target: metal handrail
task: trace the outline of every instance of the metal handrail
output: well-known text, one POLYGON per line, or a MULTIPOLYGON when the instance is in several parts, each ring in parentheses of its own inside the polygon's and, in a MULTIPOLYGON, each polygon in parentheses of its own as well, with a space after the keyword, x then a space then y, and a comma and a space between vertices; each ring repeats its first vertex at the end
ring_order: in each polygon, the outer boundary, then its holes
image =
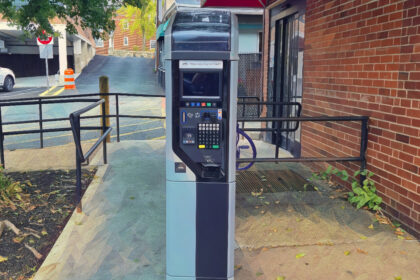
MULTIPOLYGON (((329 162, 334 161, 338 162, 349 161, 347 162, 356 161, 361 162, 361 169, 362 171, 366 169, 366 153, 368 141, 368 126, 369 116, 317 116, 315 117, 282 117, 246 118, 238 119, 238 121, 255 122, 289 121, 306 122, 327 122, 334 121, 339 122, 346 121, 344 122, 360 121, 361 123, 360 152, 358 157, 309 157, 277 158, 279 146, 276 145, 276 158, 243 158, 237 159, 237 162, 243 163, 250 162, 329 162)), ((267 129, 248 129, 248 131, 267 131, 267 129)), ((365 179, 362 176, 361 180, 365 179)))
MULTIPOLYGON (((117 130, 117 141, 120 142, 120 118, 159 119, 165 119, 164 116, 129 115, 119 115, 119 96, 136 97, 165 98, 165 95, 152 95, 144 94, 122 93, 89 93, 91 94, 77 95, 51 96, 22 98, 18 99, 6 99, 0 101, 0 161, 4 169, 5 168, 4 147, 4 136, 31 134, 39 133, 40 137, 40 148, 44 148, 44 138, 42 134, 52 132, 60 132, 71 131, 71 128, 66 127, 58 128, 44 129, 43 124, 49 122, 67 121, 69 118, 53 118, 43 119, 43 110, 42 106, 46 104, 75 103, 95 102, 99 101, 98 97, 109 96, 115 96, 116 100, 116 114, 105 115, 106 118, 116 118, 117 130), (28 105, 38 105, 38 119, 34 120, 2 122, 2 107, 19 106, 26 106, 28 105), (19 125, 22 124, 39 124, 39 129, 33 129, 21 131, 13 131, 3 132, 3 126, 10 125, 19 125)), ((80 119, 86 119, 101 118, 103 115, 95 115, 91 116, 80 116, 80 119)), ((95 129, 92 127, 81 127, 82 130, 90 130, 95 129)))
POLYGON ((81 179, 82 175, 81 174, 82 163, 86 161, 99 146, 101 144, 103 144, 103 156, 104 164, 107 164, 107 148, 106 139, 112 130, 112 128, 106 126, 105 104, 105 100, 102 99, 70 114, 69 118, 71 126, 71 130, 73 135, 74 141, 76 148, 76 204, 78 205, 78 209, 81 209, 81 179), (102 126, 97 128, 102 130, 102 134, 101 136, 88 151, 86 154, 83 154, 83 150, 81 144, 81 137, 80 137, 82 128, 80 125, 80 115, 87 112, 100 105, 102 106, 102 126))
MULTIPOLYGON (((296 117, 300 117, 302 111, 302 107, 301 103, 297 102, 238 102, 238 105, 243 105, 243 108, 245 108, 245 105, 258 105, 258 108, 260 108, 260 105, 287 106, 297 106, 297 108, 296 117)), ((285 132, 294 132, 298 130, 300 125, 299 121, 296 121, 295 127, 291 128, 284 128, 280 126, 277 128, 266 128, 262 129, 256 128, 245 128, 243 124, 242 130, 245 131, 278 131, 278 133, 285 132)), ((244 123, 249 121, 248 120, 246 120, 250 118, 245 118, 243 113, 242 118, 238 118, 238 121, 240 121, 244 124, 244 123)), ((256 118, 251 118, 254 119, 256 118)))

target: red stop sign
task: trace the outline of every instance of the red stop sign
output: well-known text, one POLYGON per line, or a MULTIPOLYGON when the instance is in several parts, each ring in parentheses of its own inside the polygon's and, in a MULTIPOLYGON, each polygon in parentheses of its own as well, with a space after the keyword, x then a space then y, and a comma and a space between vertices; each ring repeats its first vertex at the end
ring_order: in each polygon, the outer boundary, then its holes
POLYGON ((52 42, 53 38, 54 37, 48 37, 48 38, 44 40, 38 37, 37 40, 39 43, 39 44, 46 45, 50 44, 52 42))

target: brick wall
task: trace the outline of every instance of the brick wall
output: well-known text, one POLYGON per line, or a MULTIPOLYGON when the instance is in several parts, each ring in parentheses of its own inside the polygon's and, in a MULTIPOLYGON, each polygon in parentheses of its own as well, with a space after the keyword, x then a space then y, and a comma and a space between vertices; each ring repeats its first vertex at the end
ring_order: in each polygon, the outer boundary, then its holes
MULTIPOLYGON (((303 111, 303 115, 370 115, 369 130, 369 140, 367 156, 369 170, 373 171, 378 191, 383 198, 386 212, 401 221, 412 233, 416 231, 420 236, 420 0, 395 1, 391 0, 370 1, 362 0, 307 0, 305 41, 303 111)), ((332 155, 337 156, 351 155, 357 157, 359 146, 359 125, 331 124, 327 125, 307 123, 302 128, 302 156, 332 155)), ((350 171, 359 168, 355 163, 340 166, 350 171)))
MULTIPOLYGON (((133 34, 129 29, 125 29, 120 22, 125 20, 123 16, 118 15, 115 19, 116 26, 113 37, 114 44, 114 50, 139 51, 143 51, 143 39, 141 34, 136 30, 133 34), (124 37, 128 37, 128 46, 124 45, 124 37)), ((101 48, 97 47, 96 52, 99 54, 108 54, 109 41, 108 39, 104 41, 104 47, 101 48)), ((153 37, 146 41, 146 47, 144 51, 150 51, 150 40, 156 39, 154 35, 153 37)), ((135 19, 134 18, 129 21, 129 27, 132 25, 135 19)))

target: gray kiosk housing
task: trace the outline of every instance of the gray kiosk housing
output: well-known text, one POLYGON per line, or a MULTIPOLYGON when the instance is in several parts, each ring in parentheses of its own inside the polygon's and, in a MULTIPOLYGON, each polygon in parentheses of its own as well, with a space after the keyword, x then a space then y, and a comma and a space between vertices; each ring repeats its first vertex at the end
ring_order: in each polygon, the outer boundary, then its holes
POLYGON ((166 232, 167 260, 166 280, 213 279, 234 279, 234 242, 236 149, 238 54, 237 55, 238 27, 236 16, 225 10, 197 9, 181 9, 171 19, 165 34, 166 126, 167 131, 166 146, 166 194, 167 228, 166 232))

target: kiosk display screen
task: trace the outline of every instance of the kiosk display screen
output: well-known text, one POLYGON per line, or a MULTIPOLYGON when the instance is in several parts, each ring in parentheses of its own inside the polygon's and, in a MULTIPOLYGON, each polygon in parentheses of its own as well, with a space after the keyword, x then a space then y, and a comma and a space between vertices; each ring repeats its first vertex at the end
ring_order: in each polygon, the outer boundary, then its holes
POLYGON ((221 81, 221 72, 183 72, 182 77, 182 93, 183 97, 205 97, 216 98, 220 97, 220 93, 221 89, 220 85, 221 81))

